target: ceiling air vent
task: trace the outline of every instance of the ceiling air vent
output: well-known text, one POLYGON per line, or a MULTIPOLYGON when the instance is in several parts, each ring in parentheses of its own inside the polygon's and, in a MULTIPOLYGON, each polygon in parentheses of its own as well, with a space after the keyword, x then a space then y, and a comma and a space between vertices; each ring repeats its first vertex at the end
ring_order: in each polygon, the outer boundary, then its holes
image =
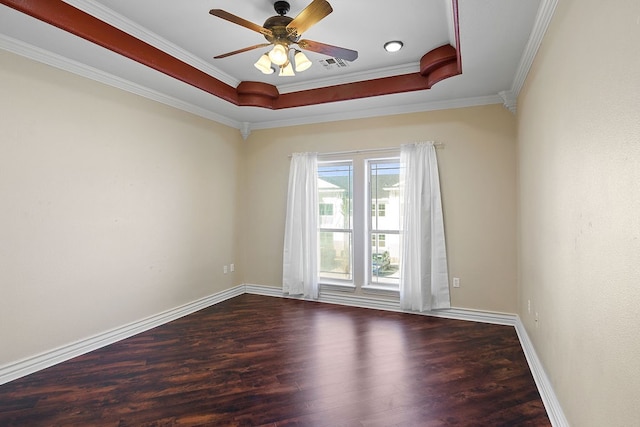
POLYGON ((319 62, 325 69, 329 70, 341 68, 345 68, 349 66, 349 62, 345 60, 338 58, 329 58, 327 59, 319 60, 319 62))

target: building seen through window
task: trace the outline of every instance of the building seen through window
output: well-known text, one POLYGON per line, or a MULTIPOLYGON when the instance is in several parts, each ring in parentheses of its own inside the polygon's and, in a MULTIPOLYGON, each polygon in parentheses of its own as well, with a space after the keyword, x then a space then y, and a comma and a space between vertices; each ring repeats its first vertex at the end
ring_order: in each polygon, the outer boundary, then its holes
POLYGON ((321 283, 340 283, 356 286, 397 289, 399 281, 400 246, 400 166, 398 157, 389 159, 357 159, 319 162, 318 171, 319 239, 319 269, 321 283), (364 266, 364 271, 354 271, 354 265, 364 266), (354 211, 361 214, 354 216, 354 211))

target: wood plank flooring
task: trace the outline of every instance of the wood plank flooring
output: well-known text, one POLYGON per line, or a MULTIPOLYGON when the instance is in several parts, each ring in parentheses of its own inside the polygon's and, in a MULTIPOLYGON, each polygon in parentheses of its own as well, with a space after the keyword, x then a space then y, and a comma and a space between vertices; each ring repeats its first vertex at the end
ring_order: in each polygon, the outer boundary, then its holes
POLYGON ((1 386, 0 391, 0 426, 168 426, 172 425, 263 426, 546 426, 550 424, 513 327, 477 323, 245 294, 146 332, 1 386))

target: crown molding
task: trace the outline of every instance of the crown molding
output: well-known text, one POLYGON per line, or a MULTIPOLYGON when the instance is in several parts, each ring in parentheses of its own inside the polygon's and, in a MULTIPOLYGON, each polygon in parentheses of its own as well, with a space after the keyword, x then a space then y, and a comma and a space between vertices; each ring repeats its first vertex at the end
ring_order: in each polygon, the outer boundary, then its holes
POLYGON ((499 96, 488 96, 402 105, 394 107, 380 107, 363 110, 354 110, 337 113, 320 114, 309 117, 271 121, 249 123, 236 121, 210 110, 204 109, 142 86, 100 70, 51 52, 0 34, 0 48, 19 55, 54 67, 164 104, 228 126, 240 130, 243 138, 247 139, 253 130, 267 129, 308 124, 377 117, 391 115, 477 106, 504 103, 503 99, 499 96))
POLYGON ((98 69, 12 38, 0 33, 0 49, 5 50, 47 65, 126 91, 196 115, 237 129, 241 128, 241 123, 209 110, 202 108, 140 85, 98 69))
POLYGON ((511 90, 506 91, 502 91, 498 94, 501 98, 504 106, 510 111, 514 114, 516 113, 517 103, 517 95, 511 90))
POLYGON ((113 26, 153 46, 190 65, 235 88, 241 82, 230 75, 223 72, 209 63, 174 44, 108 8, 96 2, 89 3, 85 0, 62 0, 66 3, 113 26))
MULTIPOLYGON (((338 85, 303 91, 284 93, 278 105, 267 103, 253 92, 247 94, 239 93, 238 89, 202 70, 207 63, 198 63, 199 68, 178 58, 182 56, 190 62, 196 59, 150 32, 142 30, 130 21, 99 5, 77 0, 59 0, 49 3, 41 3, 34 0, 27 1, 9 0, 7 6, 124 56, 217 97, 232 104, 281 109, 341 101, 348 101, 360 98, 429 89, 434 83, 461 73, 460 51, 448 44, 429 52, 421 59, 419 72, 351 83, 359 87, 350 91, 343 90, 352 84, 338 85), (161 45, 162 49, 153 45, 161 45)), ((189 103, 171 98, 142 86, 125 81, 88 67, 83 71, 77 62, 68 61, 63 65, 53 60, 60 67, 79 74, 226 124, 241 130, 242 136, 247 138, 253 126, 245 124, 242 120, 231 120, 231 112, 227 112, 228 117, 223 117, 214 110, 216 106, 196 108, 189 103)), ((457 0, 452 0, 454 22, 457 26, 457 0)))
POLYGON ((202 108, 140 85, 98 69, 4 35, 0 34, 0 48, 16 54, 54 67, 167 105, 228 126, 240 130, 243 138, 247 139, 253 130, 276 128, 280 127, 375 117, 400 114, 495 104, 503 103, 501 96, 489 96, 403 105, 394 107, 380 107, 362 110, 353 110, 337 113, 318 114, 310 117, 250 123, 236 121, 207 109, 202 108))
POLYGON ((510 90, 500 92, 499 94, 503 99, 505 108, 509 109, 512 113, 516 113, 517 98, 523 86, 542 41, 553 16, 558 0, 542 0, 528 41, 520 61, 510 90))
MULTIPOLYGON (((226 125, 240 130, 243 138, 247 139, 253 129, 263 129, 304 124, 381 116, 453 108, 500 103, 512 112, 516 112, 518 96, 555 10, 558 0, 541 0, 532 31, 518 66, 511 89, 503 91, 494 96, 406 105, 391 108, 383 107, 351 112, 320 114, 312 118, 288 119, 265 122, 240 122, 206 108, 202 108, 159 92, 52 53, 0 35, 0 47, 18 54, 130 92, 226 125)), ((235 86, 237 81, 214 67, 151 32, 146 30, 124 17, 97 3, 80 0, 62 0, 68 4, 138 38, 142 41, 163 51, 193 67, 217 78, 224 83, 228 81, 230 86, 235 86)), ((366 72, 323 79, 319 82, 324 85, 345 84, 359 78, 365 78, 416 70, 416 64, 406 64, 399 66, 386 68, 377 72, 366 72)), ((318 84, 298 83, 285 85, 279 88, 283 94, 305 90, 318 84)))
POLYGON ((411 113, 442 110, 497 104, 503 104, 502 98, 497 95, 486 96, 440 101, 434 101, 396 106, 392 107, 385 106, 367 109, 356 109, 349 111, 343 111, 335 113, 320 114, 316 114, 312 117, 308 117, 251 123, 251 130, 269 129, 274 128, 319 123, 333 122, 337 121, 370 118, 393 115, 407 114, 411 113))
MULTIPOLYGON (((64 2, 129 34, 212 76, 233 87, 237 87, 241 81, 223 72, 209 63, 196 56, 132 21, 99 3, 88 3, 84 0, 63 0, 64 2)), ((276 86, 280 94, 300 91, 356 82, 366 80, 420 72, 419 63, 411 63, 370 71, 365 71, 332 77, 328 77, 310 82, 291 83, 276 86)))
POLYGON ((251 123, 247 122, 242 122, 240 128, 241 135, 244 141, 245 140, 249 137, 249 136, 251 132, 251 123))

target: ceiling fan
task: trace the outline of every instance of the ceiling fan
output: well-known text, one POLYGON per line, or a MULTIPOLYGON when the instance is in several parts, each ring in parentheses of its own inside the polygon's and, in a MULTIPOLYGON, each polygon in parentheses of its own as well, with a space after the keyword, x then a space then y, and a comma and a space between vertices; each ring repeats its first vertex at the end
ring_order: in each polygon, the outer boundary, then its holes
POLYGON ((358 58, 358 52, 353 50, 301 38, 302 34, 333 11, 331 5, 325 0, 314 0, 294 18, 285 15, 290 11, 290 4, 286 1, 276 1, 273 6, 278 15, 268 18, 262 26, 256 24, 220 9, 210 9, 210 14, 262 34, 268 42, 255 45, 216 56, 213 59, 219 59, 256 49, 273 45, 273 49, 267 54, 262 55, 260 59, 254 65, 265 74, 270 74, 274 72, 273 64, 279 67, 281 76, 294 75, 289 52, 294 51, 295 71, 303 71, 311 66, 311 63, 299 49, 290 49, 290 45, 296 45, 300 49, 319 53, 352 62, 358 58))

